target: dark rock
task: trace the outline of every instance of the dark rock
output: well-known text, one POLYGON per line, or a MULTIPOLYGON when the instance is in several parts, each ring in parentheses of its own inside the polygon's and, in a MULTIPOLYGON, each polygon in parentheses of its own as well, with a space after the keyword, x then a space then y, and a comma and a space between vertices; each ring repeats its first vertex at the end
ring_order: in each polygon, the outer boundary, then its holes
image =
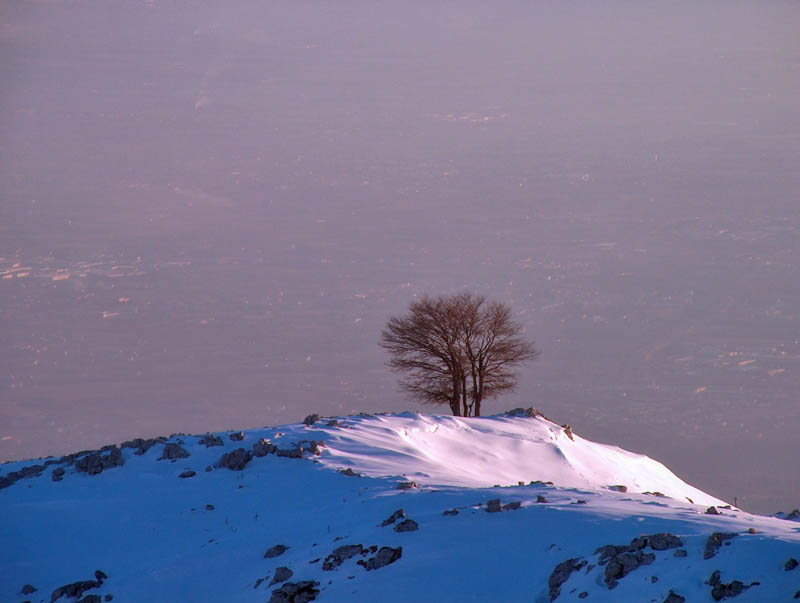
POLYGON ((501 499, 492 499, 487 502, 487 506, 486 511, 490 513, 499 512, 502 510, 501 503, 501 499))
POLYGON ((346 476, 355 477, 361 477, 361 474, 356 472, 351 468, 345 468, 347 469, 340 470, 338 471, 342 474, 346 476))
POLYGON ((747 531, 748 534, 758 534, 758 530, 752 527, 749 527, 747 531))
POLYGON ((657 576, 651 576, 651 583, 657 583, 659 579, 658 578, 657 576))
POLYGON ((267 579, 265 578, 258 578, 254 584, 253 588, 256 589, 267 579))
POLYGON ((340 422, 338 420, 334 419, 330 420, 326 423, 326 426, 331 427, 338 427, 340 426, 340 422))
POLYGON ((209 472, 213 471, 213 468, 211 466, 207 466, 205 470, 205 472, 209 472))
POLYGON ((75 460, 75 469, 81 472, 85 472, 89 475, 96 475, 107 469, 124 465, 124 458, 119 448, 115 446, 107 447, 108 454, 103 455, 101 451, 93 452, 75 460))
POLYGON ((111 594, 106 594, 104 597, 104 601, 108 602, 109 601, 113 600, 113 595, 111 594))
POLYGON ((571 558, 557 565, 549 577, 548 581, 550 602, 554 601, 560 594, 561 587, 568 579, 572 572, 581 570, 587 563, 585 560, 581 560, 577 558, 571 558))
POLYGON ((675 551, 674 556, 675 557, 687 557, 687 551, 684 549, 679 549, 675 551))
POLYGON ((384 546, 380 548, 375 556, 365 561, 359 560, 358 564, 363 566, 368 571, 381 568, 393 563, 402 557, 402 547, 393 548, 384 546))
POLYGON ((412 519, 406 519, 394 527, 394 532, 403 532, 418 531, 419 527, 417 523, 412 519))
POLYGON ((317 587, 321 584, 316 581, 303 581, 295 583, 287 582, 278 589, 274 590, 269 600, 269 603, 305 603, 315 600, 320 591, 317 587))
POLYGON ((192 470, 186 470, 188 471, 184 471, 178 475, 181 478, 188 478, 196 476, 196 472, 192 470))
POLYGON ((276 568, 272 581, 267 585, 272 587, 272 585, 287 581, 288 579, 292 577, 293 573, 288 567, 283 566, 276 568))
POLYGON ((407 516, 402 508, 395 511, 395 512, 381 523, 380 526, 384 527, 393 523, 399 519, 403 519, 407 516))
POLYGON ((588 596, 588 592, 586 591, 582 591, 578 596, 578 598, 583 599, 587 598, 588 596))
POLYGON ((257 457, 263 457, 276 451, 277 447, 273 445, 267 440, 262 438, 252 446, 254 455, 257 457))
POLYGON ((615 491, 623 493, 627 492, 627 486, 623 485, 612 485, 607 487, 610 490, 615 491))
POLYGON ((633 539, 628 547, 628 551, 633 552, 640 550, 646 547, 648 543, 648 537, 639 537, 633 539))
POLYGON ((60 481, 62 480, 65 473, 65 469, 62 467, 57 467, 52 471, 51 476, 52 481, 60 481))
POLYGON ((232 471, 241 471, 253 457, 253 452, 243 448, 239 448, 230 452, 223 454, 215 464, 216 467, 226 468, 232 471))
POLYGON ((102 583, 104 580, 108 578, 108 577, 105 573, 100 570, 96 570, 95 573, 95 579, 102 583))
POLYGON ((215 509, 214 505, 212 504, 207 504, 206 503, 205 508, 207 511, 211 511, 215 509))
POLYGON ((444 510, 443 515, 448 516, 454 516, 459 514, 459 513, 458 509, 453 508, 455 509, 444 510))
POLYGON ((800 590, 796 591, 793 597, 793 599, 800 599, 800 590))
POLYGON ((84 597, 77 601, 77 603, 102 603, 102 599, 99 595, 91 594, 84 597))
POLYGON ((713 587, 718 586, 721 582, 721 573, 718 569, 713 571, 710 577, 706 582, 713 587))
POLYGON ((667 533, 659 533, 647 536, 647 540, 650 547, 655 550, 666 550, 683 546, 682 540, 677 536, 667 533))
POLYGON ((331 554, 327 556, 323 562, 322 567, 323 571, 331 571, 342 564, 346 560, 351 558, 356 555, 360 555, 365 552, 362 545, 358 544, 359 545, 346 545, 336 548, 331 554))
POLYGON ((59 587, 52 592, 51 597, 51 603, 63 597, 72 598, 76 599, 82 596, 87 591, 102 586, 102 581, 87 580, 89 581, 81 581, 69 584, 59 587))
POLYGON ((547 499, 542 495, 537 495, 537 499, 536 502, 539 503, 547 503, 547 499))
POLYGON ((178 444, 174 443, 166 443, 162 452, 162 455, 156 460, 171 460, 183 458, 188 458, 191 454, 178 444))
POLYGON ((121 448, 134 448, 135 450, 134 455, 143 455, 153 446, 157 443, 166 441, 166 438, 161 437, 159 438, 146 439, 139 438, 121 443, 121 448))
POLYGON ((518 501, 513 501, 502 506, 502 509, 506 511, 511 510, 517 510, 521 507, 521 503, 518 501))
POLYGON ((223 446, 224 444, 222 438, 214 435, 210 433, 207 433, 199 439, 199 443, 207 447, 223 446))
POLYGON ((269 548, 264 554, 264 558, 274 558, 280 556, 286 552, 290 548, 287 546, 282 544, 278 544, 269 548))
POLYGON ((600 555, 598 562, 600 565, 604 565, 618 555, 628 550, 628 547, 624 545, 605 545, 598 548, 594 553, 600 555))
POLYGON ((229 434, 228 438, 232 441, 243 441, 244 437, 244 433, 240 431, 238 432, 234 432, 229 434))
POLYGON ((791 558, 785 562, 784 569, 785 571, 789 571, 793 570, 798 567, 799 564, 797 560, 793 558, 791 558))
POLYGON ((580 499, 578 500, 577 500, 575 504, 588 504, 586 500, 580 499))
POLYGON ((321 419, 319 414, 311 414, 307 416, 306 416, 303 422, 305 425, 309 426, 313 425, 313 423, 317 422, 321 419))
POLYGON ((20 594, 25 595, 30 594, 37 591, 38 589, 30 584, 25 584, 22 588, 20 592, 20 594))
POLYGON ((517 417, 523 417, 534 418, 542 414, 535 408, 530 407, 528 408, 517 408, 510 410, 505 413, 506 416, 517 417))
POLYGON ((685 603, 686 599, 682 596, 676 593, 672 590, 670 590, 667 596, 663 601, 663 603, 685 603))
POLYGON ((718 509, 714 506, 710 506, 705 512, 705 514, 714 515, 721 515, 721 514, 718 509))
POLYGON ((647 491, 642 493, 645 495, 649 495, 658 497, 662 498, 666 498, 665 494, 659 491, 647 491))
POLYGON ((405 482, 401 482, 397 484, 397 489, 403 490, 414 489, 418 489, 419 485, 414 481, 409 481, 405 482))
POLYGON ((277 449, 275 453, 278 457, 293 458, 302 458, 302 448, 298 447, 288 449, 277 449))
POLYGON ((620 554, 609 560, 605 567, 605 581, 609 588, 613 588, 616 584, 617 580, 621 579, 636 569, 643 565, 649 565, 655 561, 655 555, 637 551, 636 553, 626 552, 620 554))
POLYGON ((707 540, 705 547, 703 558, 707 560, 714 557, 723 543, 736 537, 737 533, 730 533, 714 532, 707 540))
POLYGON ((574 441, 574 439, 572 429, 570 425, 568 424, 563 424, 562 427, 564 430, 565 435, 571 440, 574 441))
POLYGON ((712 598, 716 601, 720 601, 727 598, 732 598, 739 595, 750 587, 737 580, 735 580, 727 584, 722 583, 714 587, 711 592, 712 598))

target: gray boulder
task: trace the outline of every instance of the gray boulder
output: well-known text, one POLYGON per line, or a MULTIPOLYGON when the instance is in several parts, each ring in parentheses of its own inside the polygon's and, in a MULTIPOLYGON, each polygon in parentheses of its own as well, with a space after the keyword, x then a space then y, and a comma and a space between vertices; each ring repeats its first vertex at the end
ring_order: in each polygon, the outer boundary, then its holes
POLYGON ((244 438, 244 433, 240 431, 240 432, 229 433, 229 439, 232 441, 242 441, 244 438))
POLYGON ((278 589, 273 591, 268 603, 305 603, 315 600, 320 591, 317 587, 321 584, 316 581, 302 581, 297 583, 288 582, 284 584, 278 589))
POLYGON ((305 425, 309 426, 313 425, 313 423, 317 422, 321 419, 319 414, 311 414, 307 416, 306 416, 303 422, 305 425))
POLYGON ((399 532, 403 532, 418 531, 419 527, 417 523, 412 519, 406 519, 394 527, 394 531, 399 532))
POLYGON ((501 501, 500 499, 490 499, 487 503, 486 511, 490 513, 500 512, 502 510, 501 501))
POLYGON ((288 546, 281 544, 276 544, 268 549, 264 554, 264 558, 274 558, 283 555, 289 548, 288 546))
POLYGON ((224 445, 222 438, 214 435, 210 433, 207 433, 199 439, 199 443, 207 447, 222 446, 224 445))
POLYGON ((784 571, 789 571, 793 570, 798 567, 799 563, 798 562, 795 558, 789 558, 791 559, 787 560, 784 566, 784 571))
POLYGON ((347 545, 341 546, 336 549, 323 560, 322 569, 325 571, 331 571, 341 565, 344 561, 357 555, 361 555, 366 553, 362 545, 358 544, 359 545, 347 545))
POLYGON ((292 577, 293 573, 288 567, 283 566, 276 568, 275 573, 272 580, 268 586, 272 586, 272 585, 287 581, 288 579, 292 577))
POLYGON ((707 540, 705 547, 703 558, 707 560, 713 558, 724 543, 730 544, 729 541, 736 537, 737 533, 732 533, 714 532, 707 540))
POLYGON ((277 447, 273 445, 267 440, 262 438, 252 446, 253 452, 256 457, 263 457, 276 451, 277 447))
POLYGON ((226 468, 232 471, 241 471, 253 457, 253 452, 243 448, 239 448, 230 452, 223 454, 215 464, 216 467, 226 468))
POLYGON ((666 550, 676 548, 683 546, 682 540, 677 536, 667 533, 660 533, 658 534, 653 534, 646 537, 649 546, 654 550, 666 550))
POLYGON ((183 458, 187 458, 190 456, 189 452, 176 443, 166 443, 162 452, 162 455, 156 460, 173 460, 183 458))
POLYGON ((402 519, 406 517, 405 511, 401 508, 393 512, 388 518, 383 521, 380 525, 382 527, 395 523, 398 519, 402 519))
POLYGON ((393 563, 402 557, 402 547, 393 548, 384 546, 380 548, 375 556, 365 561, 363 560, 359 560, 358 564, 363 566, 368 571, 379 569, 393 563))

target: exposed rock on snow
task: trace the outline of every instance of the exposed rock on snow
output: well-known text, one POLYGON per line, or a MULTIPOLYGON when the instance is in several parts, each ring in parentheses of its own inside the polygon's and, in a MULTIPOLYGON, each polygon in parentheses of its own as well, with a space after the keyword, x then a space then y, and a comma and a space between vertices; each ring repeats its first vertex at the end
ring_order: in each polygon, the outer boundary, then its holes
POLYGON ((157 460, 173 460, 183 458, 188 458, 191 454, 177 443, 167 443, 164 447, 162 454, 157 460))
POLYGON ((703 558, 707 560, 713 558, 716 554, 719 548, 725 543, 730 545, 730 540, 736 537, 737 533, 732 533, 714 532, 707 540, 705 547, 703 558))
POLYGON ((27 595, 37 591, 38 589, 32 585, 30 584, 25 584, 20 591, 20 594, 27 595))
POLYGON ((80 581, 61 586, 57 588, 52 592, 50 601, 52 603, 63 597, 72 598, 76 599, 82 596, 86 591, 101 587, 104 581, 107 577, 102 571, 98 570, 95 573, 96 580, 90 580, 80 581))
POLYGON ((572 558, 560 563, 555 567, 548 580, 550 602, 554 601, 560 594, 561 587, 569 578, 572 573, 580 570, 587 565, 586 561, 579 558, 572 558))
POLYGON ((243 448, 239 448, 230 452, 223 454, 215 464, 215 466, 222 468, 226 468, 232 471, 241 471, 250 461, 253 457, 253 452, 243 448))
POLYGON ((254 455, 259 458, 274 453, 277 449, 277 447, 273 445, 268 441, 262 438, 258 442, 254 443, 252 447, 254 455))
POLYGON ((791 558, 786 561, 786 562, 784 566, 784 571, 789 571, 793 570, 798 567, 799 563, 798 562, 795 558, 791 558))
POLYGON ((264 554, 264 558, 274 558, 282 555, 290 548, 286 545, 280 544, 276 544, 268 549, 264 554))
POLYGON ((279 583, 287 581, 288 579, 292 577, 293 573, 288 567, 282 566, 277 568, 271 581, 268 586, 272 586, 279 583))
POLYGON ((375 556, 366 560, 359 560, 358 564, 363 566, 368 571, 379 569, 393 563, 402 557, 402 547, 391 548, 391 547, 384 546, 380 548, 375 556))
POLYGON ((419 527, 417 523, 412 519, 406 519, 394 527, 394 532, 403 532, 418 531, 419 527))
POLYGON ((223 446, 224 444, 222 438, 214 435, 208 432, 199 439, 199 443, 207 447, 223 446))
POLYGON ((327 556, 323 562, 322 567, 323 571, 331 571, 340 566, 344 561, 353 557, 353 556, 365 554, 366 552, 362 545, 358 544, 354 545, 343 545, 333 550, 332 553, 327 556))
POLYGON ((317 587, 321 584, 316 581, 303 581, 295 583, 288 582, 278 589, 273 591, 268 603, 305 603, 315 600, 320 591, 317 587))
POLYGON ((711 594, 712 598, 716 601, 720 601, 729 598, 736 597, 746 590, 753 586, 758 586, 760 582, 754 582, 748 585, 746 585, 737 579, 727 584, 721 582, 721 571, 715 570, 707 582, 712 587, 711 594))
POLYGON ((402 519, 406 517, 405 511, 401 508, 393 512, 391 516, 381 522, 380 526, 383 527, 395 523, 398 519, 402 519))
POLYGON ((318 414, 311 414, 307 416, 306 416, 302 423, 306 425, 306 426, 310 426, 319 421, 320 419, 320 415, 318 414))
POLYGON ((107 454, 103 455, 101 450, 94 452, 76 459, 74 465, 77 471, 81 472, 85 472, 89 475, 96 475, 100 473, 105 469, 122 466, 124 463, 124 458, 119 447, 112 446, 107 449, 107 454))
POLYGON ((56 467, 51 473, 51 479, 56 482, 62 480, 65 473, 65 469, 62 467, 56 467))
POLYGON ((681 595, 676 593, 672 590, 670 590, 667 596, 663 601, 663 603, 685 603, 686 599, 681 595))
POLYGON ((240 431, 238 432, 234 432, 229 434, 228 438, 232 441, 243 441, 244 437, 244 433, 240 431))
POLYGON ((188 478, 196 476, 196 472, 192 470, 188 470, 181 473, 180 473, 178 477, 181 478, 188 478))

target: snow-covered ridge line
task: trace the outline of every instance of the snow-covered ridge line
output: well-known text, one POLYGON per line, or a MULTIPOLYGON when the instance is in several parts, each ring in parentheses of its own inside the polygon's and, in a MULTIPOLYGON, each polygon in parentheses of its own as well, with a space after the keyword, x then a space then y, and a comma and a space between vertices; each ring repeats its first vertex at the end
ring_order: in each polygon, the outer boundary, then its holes
POLYGON ((448 486, 475 488, 545 482, 559 487, 658 495, 703 506, 722 505, 726 503, 682 481, 662 464, 646 456, 581 438, 567 426, 559 426, 533 409, 519 410, 489 417, 469 418, 408 412, 395 414, 361 415, 323 419, 312 416, 302 423, 237 432, 197 435, 176 434, 167 438, 137 439, 96 451, 85 451, 59 458, 49 458, 38 464, 22 461, 4 465, 8 470, 0 478, 0 489, 11 485, 20 479, 41 475, 52 465, 51 475, 55 482, 62 479, 68 467, 93 475, 120 465, 132 454, 142 456, 154 447, 161 450, 157 459, 171 461, 190 457, 192 443, 225 451, 213 465, 242 469, 252 458, 275 452, 280 456, 301 456, 309 452, 324 466, 374 477, 402 477, 424 486, 448 486))

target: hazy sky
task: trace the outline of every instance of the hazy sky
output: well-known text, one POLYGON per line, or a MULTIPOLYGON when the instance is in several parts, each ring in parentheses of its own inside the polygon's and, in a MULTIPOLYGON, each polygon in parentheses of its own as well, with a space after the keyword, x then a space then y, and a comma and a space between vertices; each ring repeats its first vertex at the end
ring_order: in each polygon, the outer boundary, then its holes
POLYGON ((306 414, 424 409, 400 395, 377 342, 382 325, 419 295, 471 290, 510 303, 543 355, 522 373, 518 392, 487 404, 486 414, 531 404, 584 436, 651 455, 700 488, 760 513, 800 506, 798 455, 800 364, 798 236, 800 232, 800 6, 795 2, 341 2, 254 1, 204 2, 87 0, 1 3, 0 15, 0 460, 64 453, 138 436, 250 427, 299 420, 306 414))

